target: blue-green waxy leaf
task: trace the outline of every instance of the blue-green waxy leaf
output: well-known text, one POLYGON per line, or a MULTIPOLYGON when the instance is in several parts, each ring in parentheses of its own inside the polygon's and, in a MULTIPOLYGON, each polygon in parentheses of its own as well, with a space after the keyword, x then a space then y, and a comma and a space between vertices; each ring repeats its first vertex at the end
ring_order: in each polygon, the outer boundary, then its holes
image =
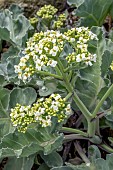
POLYGON ((34 102, 35 102, 37 95, 36 91, 32 88, 31 87, 27 87, 23 89, 21 88, 14 88, 11 93, 10 96, 10 108, 16 107, 14 106, 18 103, 22 105, 30 105, 34 102))
POLYGON ((20 46, 22 45, 22 41, 26 36, 26 34, 31 27, 30 23, 27 19, 26 17, 21 14, 18 14, 15 19, 15 16, 13 19, 13 13, 7 9, 3 10, 5 11, 0 11, 0 39, 1 39, 11 42, 13 46, 14 45, 20 46))
POLYGON ((44 161, 47 165, 49 167, 53 167, 62 166, 63 165, 63 161, 60 155, 56 152, 52 152, 52 153, 48 155, 44 155, 42 152, 40 155, 44 161))
POLYGON ((88 152, 89 158, 92 162, 93 161, 96 159, 101 158, 101 154, 97 146, 96 145, 92 145, 88 148, 88 152))
POLYGON ((68 168, 71 168, 69 170, 112 170, 113 166, 113 154, 110 154, 106 156, 106 160, 102 159, 103 158, 98 158, 94 160, 94 161, 89 164, 84 164, 75 166, 70 164, 67 164, 67 168, 66 166, 63 167, 53 168, 50 170, 68 170, 68 168))
MULTIPOLYGON (((5 89, 0 87, 0 102, 2 106, 2 109, 3 107, 4 111, 7 111, 8 110, 9 102, 9 94, 10 96, 9 90, 5 89)), ((0 109, 1 109, 1 108, 0 107, 0 109)))
POLYGON ((47 128, 38 128, 37 130, 35 129, 28 129, 28 130, 25 134, 16 132, 15 133, 11 133, 3 137, 0 144, 0 157, 15 156, 19 158, 20 157, 27 157, 30 155, 37 153, 41 151, 44 152, 45 155, 49 154, 61 146, 63 138, 63 136, 58 134, 50 134, 47 128))
POLYGON ((10 10, 13 14, 13 18, 17 19, 16 18, 19 16, 17 15, 23 14, 23 9, 19 6, 15 4, 12 4, 9 8, 9 12, 10 10))
POLYGON ((96 26, 101 26, 103 23, 105 19, 109 12, 111 5, 113 2, 112 0, 107 1, 105 0, 85 0, 78 8, 76 12, 76 15, 80 17, 81 17, 81 25, 88 26, 90 27, 95 25, 96 26))
POLYGON ((12 127, 11 122, 9 116, 8 110, 9 104, 10 91, 1 87, 0 88, 0 140, 1 140, 3 136, 14 131, 14 129, 16 128, 12 127))
POLYGON ((20 50, 16 47, 12 46, 10 46, 8 50, 2 54, 1 61, 2 63, 6 63, 8 58, 10 58, 18 55, 19 51, 20 50))
POLYGON ((0 75, 4 76, 6 79, 7 75, 7 65, 5 64, 0 64, 0 75))
POLYGON ((47 83, 39 89, 39 95, 42 96, 47 96, 55 92, 56 90, 57 85, 56 84, 51 82, 52 83, 47 83))
POLYGON ((32 167, 34 163, 34 159, 35 155, 32 155, 32 156, 25 158, 19 158, 13 157, 9 157, 7 162, 4 168, 4 170, 15 170, 16 167, 16 170, 31 170, 32 167))

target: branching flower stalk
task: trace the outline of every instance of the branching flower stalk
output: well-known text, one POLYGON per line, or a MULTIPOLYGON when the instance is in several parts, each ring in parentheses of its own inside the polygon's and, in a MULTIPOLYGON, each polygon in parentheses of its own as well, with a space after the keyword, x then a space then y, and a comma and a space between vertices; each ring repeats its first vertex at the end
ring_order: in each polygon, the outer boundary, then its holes
MULTIPOLYGON (((76 92, 73 86, 70 81, 71 80, 70 76, 72 75, 72 70, 64 69, 64 67, 61 58, 59 57, 61 54, 64 48, 66 43, 69 43, 72 49, 73 49, 72 53, 69 53, 65 59, 67 63, 67 68, 74 68, 79 66, 79 68, 84 65, 86 67, 91 66, 96 62, 96 58, 97 58, 96 54, 93 54, 88 51, 88 41, 91 40, 98 40, 97 36, 93 33, 87 28, 83 27, 78 27, 80 28, 73 28, 64 33, 62 33, 58 31, 49 30, 45 32, 35 33, 33 37, 31 37, 27 43, 27 47, 25 49, 22 53, 23 55, 20 60, 20 63, 17 65, 15 65, 15 71, 18 75, 18 78, 22 80, 25 83, 31 80, 31 79, 35 74, 39 74, 41 76, 49 76, 64 82, 66 88, 69 94, 67 98, 72 96, 73 99, 76 104, 86 119, 88 124, 88 127, 87 134, 90 137, 94 137, 96 129, 96 121, 92 122, 91 121, 96 115, 105 99, 107 98, 109 94, 113 87, 111 85, 111 87, 102 98, 92 114, 89 111, 82 101, 81 101, 76 92), (49 70, 53 70, 52 69, 58 74, 52 74, 54 73, 49 70)), ((83 131, 83 136, 87 136, 86 135, 83 131)), ((75 130, 78 134, 79 134, 79 131, 75 130)), ((68 130, 71 132, 71 129, 68 130)), ((73 130, 72 128, 72 132, 73 134, 73 130)))

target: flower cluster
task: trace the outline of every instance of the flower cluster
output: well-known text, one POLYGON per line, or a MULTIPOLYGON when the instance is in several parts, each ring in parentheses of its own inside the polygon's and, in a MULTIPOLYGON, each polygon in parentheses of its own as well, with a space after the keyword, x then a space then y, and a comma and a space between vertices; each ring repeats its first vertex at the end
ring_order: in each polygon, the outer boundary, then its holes
POLYGON ((20 104, 16 104, 16 106, 13 110, 12 108, 11 111, 10 115, 13 126, 17 127, 18 129, 18 131, 23 132, 25 132, 27 130, 27 126, 32 123, 37 121, 34 119, 34 115, 31 111, 31 106, 21 106, 20 104))
POLYGON ((36 103, 33 104, 33 106, 22 106, 19 104, 18 103, 14 109, 11 109, 11 114, 10 112, 11 119, 13 126, 17 127, 18 131, 22 132, 26 133, 25 132, 27 129, 29 124, 36 122, 42 126, 43 127, 51 126, 52 122, 52 117, 56 117, 58 118, 58 122, 63 122, 71 113, 70 104, 66 103, 65 98, 63 100, 59 94, 53 94, 48 98, 42 98, 38 99, 36 103))
POLYGON ((96 61, 96 54, 91 54, 88 50, 88 41, 91 40, 98 40, 97 35, 91 32, 88 28, 89 27, 81 27, 77 28, 72 28, 72 29, 67 31, 66 33, 65 31, 65 35, 68 36, 68 40, 72 45, 75 51, 71 54, 69 54, 66 58, 69 64, 70 63, 77 62, 77 63, 82 62, 86 64, 87 65, 88 65, 92 66, 94 61, 95 63, 96 61))
POLYGON ((52 19, 53 17, 56 13, 58 11, 54 6, 50 5, 44 5, 37 13, 38 16, 45 19, 52 19))
POLYGON ((22 53, 23 53, 23 55, 20 60, 19 64, 14 66, 15 68, 15 73, 19 74, 18 75, 19 80, 20 79, 25 83, 30 80, 32 75, 42 70, 46 70, 46 67, 52 67, 54 68, 57 64, 57 59, 63 50, 66 43, 66 42, 70 43, 71 47, 73 48, 73 52, 69 54, 66 58, 66 59, 69 64, 78 63, 84 63, 87 65, 92 66, 95 61, 96 63, 96 54, 91 54, 88 50, 88 41, 91 40, 96 39, 97 41, 97 36, 93 33, 87 28, 83 27, 78 27, 80 28, 73 28, 64 33, 62 33, 58 31, 49 30, 45 32, 36 33, 31 37, 27 43, 27 46, 22 53))
POLYGON ((65 21, 66 21, 66 15, 64 14, 60 14, 57 21, 54 21, 54 28, 58 28, 57 29, 62 27, 63 26, 65 21))
POLYGON ((32 75, 38 70, 44 70, 42 69, 48 66, 53 67, 55 67, 57 64, 57 57, 62 51, 67 37, 63 34, 58 31, 49 30, 45 32, 35 33, 33 37, 29 39, 28 43, 27 41, 27 46, 23 52, 22 52, 24 56, 20 59, 20 63, 19 64, 14 66, 15 68, 15 73, 18 73, 18 78, 22 80, 24 82, 26 82, 26 80, 30 80, 31 75, 32 75))

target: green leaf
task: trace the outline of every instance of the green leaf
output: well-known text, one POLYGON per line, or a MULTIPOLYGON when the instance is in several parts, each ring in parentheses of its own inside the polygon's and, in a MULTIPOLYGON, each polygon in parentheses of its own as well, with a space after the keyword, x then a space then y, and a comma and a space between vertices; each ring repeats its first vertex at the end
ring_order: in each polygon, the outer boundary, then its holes
POLYGON ((0 75, 0 86, 4 86, 6 84, 4 76, 0 75))
POLYGON ((3 137, 0 144, 0 156, 2 157, 15 156, 19 158, 20 157, 27 157, 30 155, 37 153, 41 151, 43 151, 45 155, 49 154, 60 147, 62 143, 63 137, 62 135, 49 133, 50 132, 46 129, 48 128, 39 128, 39 127, 36 129, 27 129, 29 130, 25 133, 26 134, 17 132, 8 134, 3 137))
POLYGON ((45 85, 40 88, 39 91, 39 95, 42 96, 47 96, 55 92, 56 90, 56 86, 57 88, 56 83, 51 83, 53 82, 49 83, 45 83, 45 85))
MULTIPOLYGON (((2 64, 7 63, 7 59, 10 58, 11 58, 18 55, 19 51, 20 50, 16 47, 12 46, 10 46, 8 50, 2 54, 2 56, 1 60, 2 64)), ((9 61, 9 60, 8 59, 8 61, 9 61)), ((13 65, 13 67, 14 67, 14 66, 13 65)))
POLYGON ((41 153, 40 155, 44 161, 47 165, 49 167, 53 167, 62 166, 63 165, 63 161, 60 155, 56 152, 52 152, 51 154, 47 155, 45 155, 41 153))
POLYGON ((7 65, 5 64, 0 64, 0 75, 4 76, 6 79, 7 75, 7 65))
POLYGON ((11 122, 9 116, 8 110, 9 104, 10 91, 1 87, 0 88, 0 140, 1 140, 3 136, 14 131, 14 129, 16 128, 12 127, 11 122))
POLYGON ((110 154, 106 156, 106 160, 102 159, 103 158, 98 158, 94 160, 94 162, 89 165, 82 164, 82 165, 75 166, 70 164, 67 164, 67 167, 63 166, 65 167, 52 168, 51 170, 67 170, 69 166, 71 169, 68 169, 71 170, 112 170, 113 164, 113 154, 110 154))
MULTIPOLYGON (((0 87, 0 102, 2 106, 2 107, 6 112, 8 110, 9 102, 9 94, 10 96, 9 90, 5 89, 0 87)), ((0 107, 0 109, 1 109, 1 108, 0 107)))
POLYGON ((31 156, 26 158, 22 158, 10 157, 8 158, 8 162, 6 164, 4 168, 4 170, 15 170, 16 167, 16 170, 31 170, 32 167, 34 163, 34 159, 35 155, 33 155, 31 156))
POLYGON ((17 84, 15 83, 20 81, 17 76, 17 72, 16 74, 15 71, 14 66, 19 63, 20 58, 16 56, 10 56, 12 57, 8 57, 7 62, 7 73, 8 79, 7 77, 8 81, 12 82, 16 82, 14 83, 17 84))
POLYGON ((113 2, 112 0, 107 1, 105 0, 85 0, 78 8, 76 12, 76 15, 80 17, 82 17, 81 20, 81 25, 87 26, 90 27, 95 25, 96 26, 102 26, 103 23, 110 10, 111 5, 113 2))
POLYGON ((96 145, 92 145, 88 148, 88 152, 89 158, 92 162, 96 159, 101 158, 101 154, 97 146, 96 145))
POLYGON ((14 88, 11 93, 10 96, 10 108, 16 107, 14 106, 18 103, 22 105, 30 105, 34 102, 35 102, 37 95, 36 91, 32 88, 31 87, 27 87, 23 89, 21 88, 14 88))

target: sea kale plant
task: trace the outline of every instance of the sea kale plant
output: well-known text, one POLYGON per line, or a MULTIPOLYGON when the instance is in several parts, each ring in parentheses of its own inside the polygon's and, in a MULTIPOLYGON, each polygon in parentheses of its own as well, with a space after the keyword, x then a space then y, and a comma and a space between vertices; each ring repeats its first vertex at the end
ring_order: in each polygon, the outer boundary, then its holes
MULTIPOLYGON (((4 158, 9 157, 4 169, 7 170, 17 168, 17 170, 31 170, 34 163, 37 165, 38 170, 111 170, 113 166, 113 139, 111 134, 113 129, 113 43, 112 30, 107 33, 107 39, 105 29, 102 25, 106 16, 111 10, 112 3, 108 2, 106 13, 102 13, 100 18, 96 17, 96 13, 101 7, 104 1, 95 1, 95 5, 97 10, 90 14, 90 4, 93 4, 92 0, 84 1, 76 1, 73 6, 76 6, 76 16, 82 17, 81 10, 85 8, 89 11, 90 17, 85 15, 79 26, 74 26, 69 29, 61 29, 65 18, 64 14, 56 15, 57 9, 50 5, 42 7, 37 13, 37 18, 28 19, 24 17, 23 12, 20 7, 13 5, 8 9, 0 11, 0 47, 1 52, 0 73, 0 158, 2 162, 4 158), (74 155, 73 159, 62 156, 63 147, 70 142, 74 155), (3 53, 2 47, 4 42, 8 44, 7 51, 3 53), (38 23, 38 29, 34 30, 30 23, 34 24, 38 23), (105 156, 101 155, 101 151, 105 156)), ((68 0, 68 4, 74 4, 72 0, 68 0)), ((64 153, 67 154, 66 148, 64 153)))

